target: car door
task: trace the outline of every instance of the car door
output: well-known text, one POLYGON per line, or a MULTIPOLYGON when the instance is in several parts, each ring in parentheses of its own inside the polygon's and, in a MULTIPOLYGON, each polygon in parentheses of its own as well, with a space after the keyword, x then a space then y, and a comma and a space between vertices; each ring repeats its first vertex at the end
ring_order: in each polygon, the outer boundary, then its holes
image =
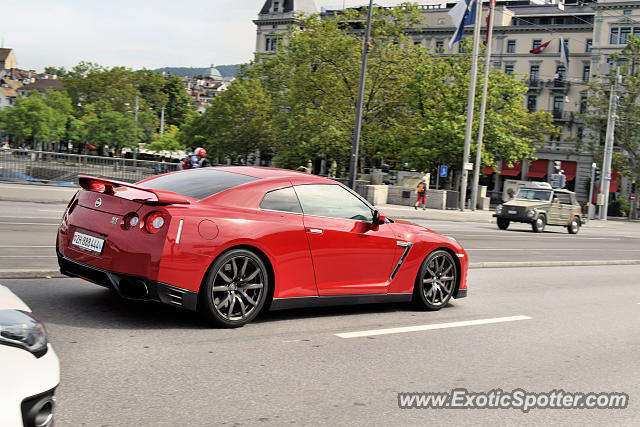
POLYGON ((395 234, 388 224, 372 225, 373 209, 357 196, 339 184, 304 184, 293 186, 303 208, 304 223, 313 263, 317 287, 319 295, 337 295, 385 293, 392 270, 397 247, 395 234))
POLYGON ((558 193, 558 197, 560 202, 561 209, 560 218, 560 225, 568 225, 570 220, 571 215, 573 210, 572 202, 570 196, 570 194, 566 193, 558 193))
POLYGON ((547 211, 547 223, 553 225, 558 225, 562 223, 562 206, 558 197, 560 193, 554 191, 552 201, 547 211))

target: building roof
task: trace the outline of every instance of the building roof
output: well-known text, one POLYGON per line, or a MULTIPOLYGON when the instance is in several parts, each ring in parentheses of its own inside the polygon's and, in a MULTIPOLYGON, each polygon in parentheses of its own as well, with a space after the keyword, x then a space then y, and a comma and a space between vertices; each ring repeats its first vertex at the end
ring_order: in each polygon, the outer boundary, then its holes
POLYGON ((8 79, 0 79, 0 85, 6 85, 11 88, 13 89, 17 89, 24 85, 20 82, 20 81, 8 79))
POLYGON ((8 87, 0 87, 0 93, 7 97, 17 97, 17 93, 15 89, 8 87))
POLYGON ((0 48, 0 61, 2 61, 6 60, 9 55, 12 51, 12 49, 8 48, 0 48))
MULTIPOLYGON (((316 13, 317 9, 313 0, 280 0, 281 6, 281 13, 300 12, 304 12, 305 14, 309 14, 316 13)), ((272 7, 273 0, 266 0, 259 14, 268 14, 272 7)))
POLYGON ((42 79, 34 81, 36 82, 24 86, 19 89, 22 91, 37 90, 41 91, 48 90, 64 90, 64 85, 60 80, 56 79, 42 79))

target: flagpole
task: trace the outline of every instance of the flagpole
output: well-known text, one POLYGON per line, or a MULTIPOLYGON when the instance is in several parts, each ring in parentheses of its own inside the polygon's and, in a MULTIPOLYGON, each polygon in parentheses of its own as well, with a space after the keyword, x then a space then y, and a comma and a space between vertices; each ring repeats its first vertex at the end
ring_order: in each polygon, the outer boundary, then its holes
POLYGON ((477 143, 476 161, 474 165, 474 172, 472 189, 471 210, 475 210, 477 206, 479 177, 481 162, 481 157, 483 141, 483 133, 487 99, 488 81, 490 66, 490 62, 492 42, 492 37, 494 17, 495 0, 489 0, 489 20, 487 32, 487 40, 485 56, 485 62, 483 86, 480 113, 479 125, 477 143))
POLYGON ((464 211, 466 203, 466 195, 468 176, 468 170, 467 168, 469 161, 472 132, 473 118, 475 95, 476 78, 477 74, 477 62, 479 42, 480 24, 482 9, 482 4, 481 0, 474 0, 477 2, 476 7, 476 14, 474 26, 473 40, 472 59, 470 74, 470 79, 468 99, 464 150, 463 154, 462 173, 462 178, 460 190, 460 210, 464 211))

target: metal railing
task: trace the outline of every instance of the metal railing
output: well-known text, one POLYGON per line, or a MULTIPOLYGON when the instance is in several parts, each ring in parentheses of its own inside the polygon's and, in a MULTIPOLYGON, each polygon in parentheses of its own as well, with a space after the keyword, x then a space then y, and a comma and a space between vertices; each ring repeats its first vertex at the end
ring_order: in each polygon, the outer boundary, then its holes
POLYGON ((77 184, 77 175, 82 174, 127 182, 136 182, 154 175, 174 171, 181 169, 181 164, 161 161, 134 160, 130 159, 49 152, 18 149, 1 149, 0 154, 0 180, 22 182, 72 184, 77 184))

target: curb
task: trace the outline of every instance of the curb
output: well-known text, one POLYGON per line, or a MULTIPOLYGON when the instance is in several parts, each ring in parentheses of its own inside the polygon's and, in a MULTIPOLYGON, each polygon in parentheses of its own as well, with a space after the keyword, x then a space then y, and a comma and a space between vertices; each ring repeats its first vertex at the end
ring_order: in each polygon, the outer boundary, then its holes
POLYGON ((61 274, 59 270, 47 270, 25 269, 2 269, 0 272, 0 279, 22 279, 29 278, 27 279, 46 278, 48 275, 52 278, 59 278, 68 277, 68 276, 61 274))
POLYGON ((523 262, 485 262, 469 263, 469 269, 494 268, 509 268, 532 267, 559 267, 582 266, 592 266, 615 265, 640 265, 640 260, 593 260, 589 261, 545 261, 523 262))
MULTIPOLYGON (((591 261, 550 261, 528 262, 478 262, 469 264, 469 269, 506 268, 546 267, 562 267, 585 266, 622 265, 640 265, 640 260, 609 260, 601 261, 593 260, 591 261)), ((0 279, 34 279, 50 277, 51 278, 67 278, 68 276, 64 275, 58 270, 37 270, 4 269, 0 271, 0 279)))

